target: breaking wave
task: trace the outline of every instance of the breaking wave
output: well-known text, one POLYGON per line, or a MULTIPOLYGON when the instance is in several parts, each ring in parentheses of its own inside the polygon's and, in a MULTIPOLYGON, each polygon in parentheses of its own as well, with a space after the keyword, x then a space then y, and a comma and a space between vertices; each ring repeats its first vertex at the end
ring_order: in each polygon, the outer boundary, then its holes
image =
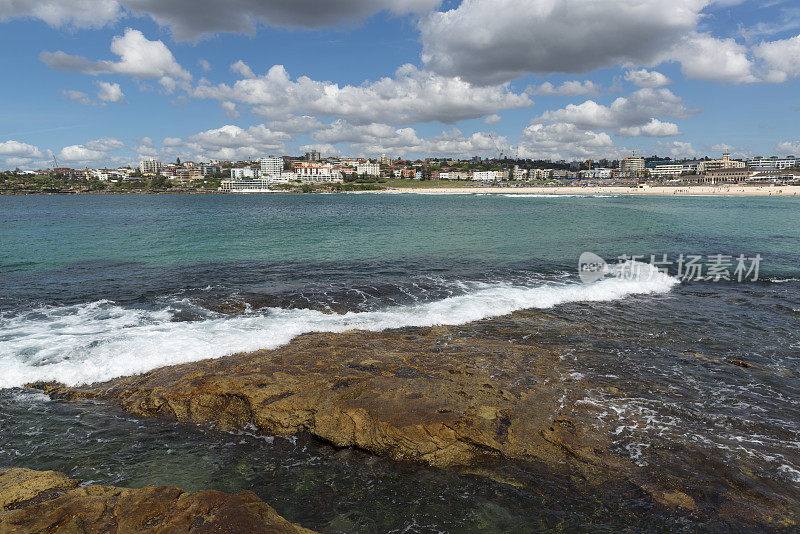
POLYGON ((274 348, 287 343, 300 334, 314 332, 342 332, 354 329, 378 331, 394 328, 462 324, 507 314, 522 309, 544 309, 571 302, 594 302, 618 300, 632 295, 668 293, 679 281, 643 264, 633 279, 609 278, 590 284, 554 282, 524 286, 505 283, 471 283, 463 294, 429 302, 392 306, 377 310, 334 314, 306 309, 269 308, 232 315, 226 315, 207 311, 189 320, 180 320, 180 302, 166 303, 156 310, 120 306, 112 301, 102 300, 79 305, 44 307, 22 313, 0 315, 0 388, 20 387, 34 381, 57 381, 70 385, 86 384, 144 372, 164 366, 219 357, 239 352, 274 348))

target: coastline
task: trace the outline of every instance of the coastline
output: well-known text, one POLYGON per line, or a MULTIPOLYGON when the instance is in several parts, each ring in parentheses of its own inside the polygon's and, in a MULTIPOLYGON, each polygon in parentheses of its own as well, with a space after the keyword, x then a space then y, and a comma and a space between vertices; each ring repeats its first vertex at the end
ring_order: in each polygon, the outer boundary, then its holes
POLYGON ((567 195, 593 196, 604 195, 666 196, 800 196, 800 186, 775 186, 771 185, 757 186, 722 185, 720 186, 688 186, 684 187, 650 186, 638 188, 619 186, 583 187, 468 187, 444 188, 392 188, 373 192, 388 194, 498 194, 521 195, 546 195, 550 196, 567 195))
MULTIPOLYGON (((28 384, 57 401, 110 403, 139 418, 155 418, 211 426, 226 433, 247 431, 263 436, 305 434, 338 448, 353 448, 406 465, 423 465, 484 478, 529 492, 538 484, 531 473, 547 473, 551 477, 571 480, 576 490, 591 493, 599 487, 614 488, 609 494, 635 494, 648 502, 653 514, 767 529, 791 528, 798 524, 798 514, 781 496, 738 486, 732 482, 753 471, 752 464, 716 465, 712 473, 719 488, 711 497, 688 478, 669 472, 664 465, 645 465, 616 451, 612 440, 620 428, 597 419, 597 407, 584 401, 585 390, 601 388, 610 396, 624 398, 629 392, 586 379, 564 381, 570 366, 560 355, 568 347, 532 342, 518 345, 493 336, 457 336, 458 327, 439 326, 369 332, 354 329, 346 332, 305 334, 280 347, 157 368, 146 373, 78 387, 66 387, 55 382, 28 384)), ((547 318, 528 312, 519 312, 492 322, 472 323, 480 329, 508 328, 513 320, 542 328, 547 318)), ((738 364, 720 360, 720 365, 734 367, 738 364)))
MULTIPOLYGON (((664 186, 653 186, 637 187, 615 186, 580 187, 570 186, 544 187, 499 187, 495 186, 479 187, 472 186, 456 187, 389 187, 382 189, 369 189, 349 191, 311 191, 307 193, 352 193, 452 195, 499 194, 509 195, 564 196, 615 196, 619 195, 636 196, 738 196, 765 197, 776 196, 785 197, 800 196, 800 186, 793 185, 785 186, 768 185, 758 186, 720 185, 718 186, 686 186, 682 187, 664 186)), ((173 195, 235 194, 216 190, 142 190, 120 191, 40 191, 6 190, 0 192, 0 196, 57 195, 125 195, 129 194, 150 195, 168 194, 173 195)), ((247 191, 239 194, 283 193, 306 194, 299 190, 279 190, 247 191)))

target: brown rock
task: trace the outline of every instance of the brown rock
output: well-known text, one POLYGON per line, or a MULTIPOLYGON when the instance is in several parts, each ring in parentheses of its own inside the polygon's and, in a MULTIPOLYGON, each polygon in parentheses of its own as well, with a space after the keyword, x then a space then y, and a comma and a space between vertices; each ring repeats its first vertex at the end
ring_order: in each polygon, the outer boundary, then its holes
MULTIPOLYGON (((684 512, 717 514, 721 511, 738 522, 743 506, 720 506, 719 502, 757 502, 747 514, 755 524, 797 525, 797 514, 789 504, 737 486, 734 473, 725 483, 730 489, 712 499, 682 479, 637 466, 629 459, 613 452, 611 438, 614 428, 604 426, 595 407, 581 402, 588 388, 599 389, 589 380, 564 380, 571 370, 560 356, 571 348, 510 341, 514 330, 504 331, 502 321, 493 321, 477 336, 456 327, 436 327, 374 333, 355 331, 338 334, 307 334, 282 347, 158 369, 145 374, 86 387, 67 388, 57 384, 37 384, 53 397, 67 399, 98 398, 118 402, 126 411, 143 416, 165 416, 198 423, 212 423, 224 431, 246 427, 265 434, 290 434, 303 431, 339 447, 355 447, 396 460, 418 462, 440 467, 458 467, 473 472, 490 473, 492 464, 507 460, 545 467, 554 475, 594 487, 610 484, 647 492, 658 505, 684 512)), ((625 394, 615 387, 612 394, 625 394)), ((487 476, 505 480, 505 475, 487 476)))
POLYGON ((211 490, 188 494, 176 487, 149 487, 138 489, 130 489, 107 486, 93 486, 79 487, 80 481, 70 479, 61 473, 32 471, 27 469, 0 469, 0 533, 99 533, 114 532, 137 533, 141 532, 158 533, 176 532, 277 533, 300 534, 313 532, 288 522, 249 490, 233 495, 211 490))

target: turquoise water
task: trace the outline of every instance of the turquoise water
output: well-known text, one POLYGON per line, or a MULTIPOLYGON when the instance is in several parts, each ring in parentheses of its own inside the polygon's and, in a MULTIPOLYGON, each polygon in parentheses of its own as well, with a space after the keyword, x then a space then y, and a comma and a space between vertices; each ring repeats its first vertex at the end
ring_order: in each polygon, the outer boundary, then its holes
POLYGON ((732 524, 717 516, 729 480, 760 502, 780 502, 795 510, 800 503, 800 199, 699 197, 554 197, 494 195, 285 195, 0 196, 0 465, 62 470, 94 482, 125 485, 172 484, 190 489, 253 490, 293 521, 326 532, 539 531, 560 528, 570 531, 670 530, 761 531, 761 525, 732 524), (470 336, 565 346, 565 388, 586 383, 581 403, 596 407, 597 432, 612 427, 614 451, 654 480, 669 480, 696 499, 703 513, 692 517, 655 510, 646 496, 584 490, 545 472, 528 473, 541 491, 520 490, 481 479, 380 461, 355 451, 336 451, 304 436, 288 440, 214 433, 163 422, 142 422, 95 404, 62 405, 22 388, 28 382, 47 379, 78 385, 146 371, 161 366, 285 344, 305 332, 407 328, 453 324, 470 336), (612 262, 621 255, 668 255, 673 262, 681 254, 762 256, 758 281, 678 281, 674 265, 669 272, 583 284, 578 280, 578 256, 589 250, 612 262), (524 311, 542 319, 535 328, 512 312, 524 311))
POLYGON ((738 253, 770 255, 769 268, 788 273, 799 267, 790 260, 799 253, 800 199, 791 198, 623 197, 546 198, 493 195, 190 195, 50 196, 0 197, 0 269, 5 272, 50 269, 80 262, 104 260, 139 262, 154 266, 236 261, 315 262, 425 260, 499 261, 507 263, 537 259, 571 266, 583 250, 592 250, 609 259, 622 254, 681 253, 738 253))

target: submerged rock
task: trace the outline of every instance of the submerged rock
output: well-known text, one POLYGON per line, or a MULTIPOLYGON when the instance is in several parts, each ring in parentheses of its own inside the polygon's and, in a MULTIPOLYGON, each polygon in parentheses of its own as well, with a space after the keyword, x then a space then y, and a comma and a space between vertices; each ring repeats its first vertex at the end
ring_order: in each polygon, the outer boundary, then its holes
POLYGON ((82 487, 79 480, 70 479, 65 474, 49 471, 45 472, 13 468, 0 470, 0 533, 29 533, 184 532, 275 533, 300 534, 312 532, 287 521, 249 490, 233 495, 211 490, 189 493, 174 487, 150 487, 134 489, 95 485, 82 487))
POLYGON ((739 488, 734 477, 710 497, 705 490, 663 470, 645 469, 614 451, 611 438, 614 428, 605 428, 594 408, 582 401, 592 382, 572 377, 562 356, 571 348, 512 337, 515 331, 496 319, 477 334, 462 327, 434 327, 376 333, 353 331, 340 334, 319 333, 300 336, 284 347, 162 368, 140 375, 85 387, 68 388, 58 384, 35 384, 53 397, 71 400, 90 398, 117 401, 126 411, 143 416, 165 416, 198 423, 210 423, 222 430, 244 429, 270 435, 306 432, 338 447, 356 447, 384 457, 479 473, 513 485, 526 486, 524 470, 517 479, 492 467, 506 461, 525 462, 584 486, 589 493, 642 493, 665 510, 732 521, 736 524, 794 526, 798 515, 788 500, 775 502, 754 491, 739 488))

